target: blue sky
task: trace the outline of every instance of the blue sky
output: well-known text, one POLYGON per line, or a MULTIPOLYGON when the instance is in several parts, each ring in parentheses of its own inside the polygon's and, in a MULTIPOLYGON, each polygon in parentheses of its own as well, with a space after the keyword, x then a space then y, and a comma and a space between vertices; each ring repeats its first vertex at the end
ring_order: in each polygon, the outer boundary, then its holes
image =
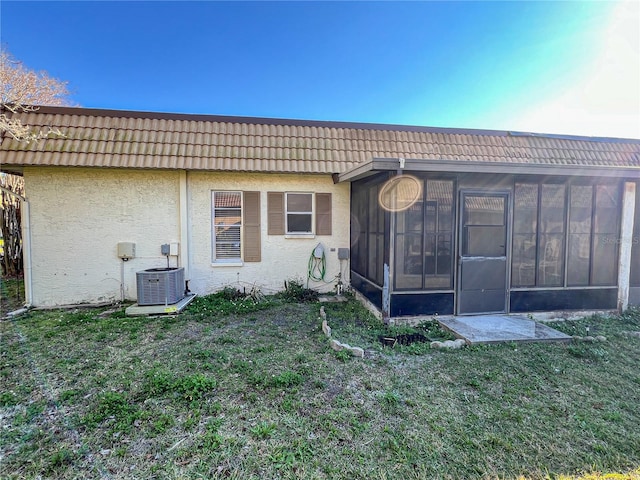
POLYGON ((1 42, 30 68, 47 71, 53 76, 68 81, 76 103, 84 107, 403 124, 640 138, 640 1, 470 2, 139 2, 40 2, 3 0, 0 4, 1 42))

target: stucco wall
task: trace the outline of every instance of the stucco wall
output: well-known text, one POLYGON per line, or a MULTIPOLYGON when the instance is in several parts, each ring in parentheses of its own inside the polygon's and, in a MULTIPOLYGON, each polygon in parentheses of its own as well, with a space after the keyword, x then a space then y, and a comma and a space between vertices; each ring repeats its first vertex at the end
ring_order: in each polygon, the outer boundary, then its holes
MULTIPOLYGON (((321 242, 326 251, 326 282, 310 283, 311 287, 324 291, 332 290, 335 285, 334 279, 340 270, 340 262, 338 258, 338 248, 349 248, 349 184, 334 184, 329 175, 302 175, 191 172, 187 173, 190 220, 191 249, 190 270, 190 289, 200 294, 208 293, 229 285, 248 289, 255 284, 265 293, 272 293, 282 289, 285 280, 297 277, 306 280, 310 255, 317 244, 321 242), (212 264, 211 190, 260 191, 261 204, 262 262, 253 263, 246 262, 241 266, 223 266, 212 264), (309 238, 287 238, 282 235, 267 235, 267 191, 319 192, 332 194, 332 235, 309 238)), ((344 281, 348 282, 349 264, 345 260, 342 265, 342 273, 348 277, 344 281)))
MULTIPOLYGON (((48 168, 24 168, 26 194, 31 206, 32 272, 33 302, 34 306, 45 306, 116 301, 121 298, 121 267, 124 267, 125 299, 136 300, 136 272, 149 268, 166 266, 166 258, 160 254, 160 244, 180 241, 180 171, 132 170, 52 167, 48 168), (124 241, 136 243, 136 257, 124 263, 117 256, 117 243, 124 241)), ((267 294, 282 289, 284 281, 295 277, 306 279, 309 258, 314 247, 321 241, 326 251, 326 283, 310 283, 312 287, 325 291, 333 289, 341 265, 337 256, 337 248, 349 248, 349 184, 334 185, 330 176, 189 172, 186 176, 186 199, 188 203, 188 258, 171 257, 171 266, 187 266, 190 289, 199 294, 209 293, 228 285, 249 289, 254 284, 267 294), (212 265, 211 190, 259 191, 261 202, 262 262, 234 266, 212 265), (332 235, 312 238, 290 238, 267 235, 267 191, 332 192, 332 235)), ((342 263, 345 285, 348 281, 349 265, 347 261, 342 263)))
POLYGON ((166 266, 166 258, 160 255, 160 244, 179 241, 178 211, 179 187, 177 172, 71 168, 25 168, 24 174, 27 197, 31 205, 33 304, 39 306, 106 302, 120 299, 121 260, 117 257, 117 243, 123 241, 136 242, 136 257, 124 263, 124 281, 126 297, 132 299, 136 297, 135 273, 146 268, 166 266))

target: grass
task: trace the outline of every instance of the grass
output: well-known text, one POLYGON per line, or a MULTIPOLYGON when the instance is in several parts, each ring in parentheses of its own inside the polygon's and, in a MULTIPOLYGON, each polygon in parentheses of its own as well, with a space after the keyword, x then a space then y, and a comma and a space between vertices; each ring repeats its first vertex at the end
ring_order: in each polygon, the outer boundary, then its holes
POLYGON ((0 277, 0 317, 4 316, 5 314, 16 310, 22 307, 25 303, 24 282, 22 278, 14 278, 0 277))
POLYGON ((591 333, 608 337, 605 343, 539 344, 509 344, 475 347, 454 351, 428 350, 428 344, 385 347, 377 339, 381 335, 427 331, 430 337, 441 334, 432 323, 419 330, 385 328, 355 301, 324 304, 335 338, 366 349, 365 360, 336 355, 321 331, 318 303, 292 303, 282 296, 248 300, 228 294, 203 298, 179 317, 125 318, 120 311, 105 314, 100 310, 30 312, 18 318, 0 322, 2 344, 0 363, 0 478, 256 478, 358 478, 362 479, 459 478, 613 478, 612 472, 626 473, 621 478, 640 478, 640 340, 624 332, 640 330, 640 311, 633 311, 623 316, 595 317, 554 325, 567 333, 583 335, 588 326, 591 333))

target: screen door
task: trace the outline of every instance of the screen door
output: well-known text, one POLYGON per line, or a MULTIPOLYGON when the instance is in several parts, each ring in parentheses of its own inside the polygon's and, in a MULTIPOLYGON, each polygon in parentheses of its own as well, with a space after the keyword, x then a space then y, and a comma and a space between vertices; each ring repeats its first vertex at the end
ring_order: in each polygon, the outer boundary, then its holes
POLYGON ((462 315, 506 312, 507 236, 508 193, 482 193, 461 191, 461 215, 458 296, 458 313, 462 315))

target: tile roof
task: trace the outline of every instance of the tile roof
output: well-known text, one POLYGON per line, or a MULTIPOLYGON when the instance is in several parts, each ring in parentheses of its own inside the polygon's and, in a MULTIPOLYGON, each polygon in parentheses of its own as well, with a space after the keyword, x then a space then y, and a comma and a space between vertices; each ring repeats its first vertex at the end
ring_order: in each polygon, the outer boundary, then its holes
POLYGON ((28 144, 18 142, 5 136, 0 146, 2 167, 27 165, 246 171, 330 174, 344 172, 373 158, 395 158, 502 163, 640 168, 640 140, 632 140, 531 134, 484 130, 469 130, 407 126, 257 118, 155 113, 58 107, 41 107, 38 111, 18 114, 23 123, 36 127, 55 126, 63 132, 65 138, 51 138, 28 144))

